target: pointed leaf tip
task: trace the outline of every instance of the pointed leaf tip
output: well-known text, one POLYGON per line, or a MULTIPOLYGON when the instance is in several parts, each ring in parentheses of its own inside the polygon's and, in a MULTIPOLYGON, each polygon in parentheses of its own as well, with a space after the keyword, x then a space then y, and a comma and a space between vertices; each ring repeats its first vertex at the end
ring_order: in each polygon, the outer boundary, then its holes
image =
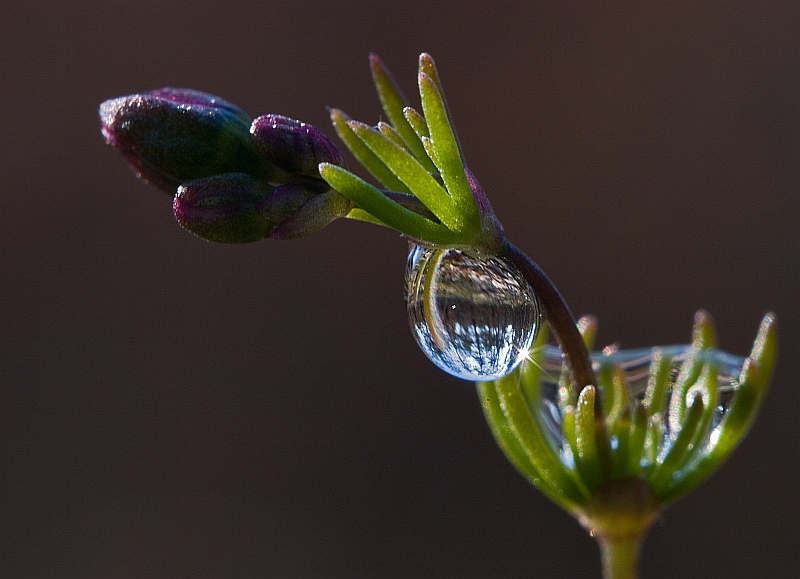
POLYGON ((711 316, 706 310, 700 310, 695 313, 692 342, 692 345, 699 349, 714 348, 717 346, 717 341, 715 325, 711 316))
POLYGON ((757 363, 759 370, 759 378, 762 388, 765 389, 769 384, 777 355, 777 320, 776 316, 773 312, 769 312, 762 319, 750 356, 757 363))
POLYGON ((591 350, 593 348, 598 327, 598 322, 596 317, 591 315, 587 315, 580 318, 577 323, 578 329, 582 336, 587 349, 591 350))

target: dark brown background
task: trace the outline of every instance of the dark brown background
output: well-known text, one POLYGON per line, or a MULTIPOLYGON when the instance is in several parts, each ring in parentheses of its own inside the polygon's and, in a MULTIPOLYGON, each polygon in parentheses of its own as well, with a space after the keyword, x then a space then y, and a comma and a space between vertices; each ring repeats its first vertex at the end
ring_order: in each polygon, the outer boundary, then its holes
POLYGON ((329 130, 325 105, 335 105, 366 122, 380 119, 367 68, 367 51, 379 52, 411 95, 417 54, 425 49, 436 57, 467 158, 491 197, 509 237, 548 270, 577 313, 595 313, 601 321, 600 342, 630 347, 685 342, 697 307, 708 308, 717 319, 722 347, 744 356, 767 309, 780 314, 782 349, 772 391, 750 437, 710 481, 665 512, 645 544, 644 577, 789 577, 798 572, 798 367, 798 189, 798 3, 771 2, 608 6, 403 2, 392 7, 320 2, 160 2, 29 2, 5 8, 0 43, 2 309, 0 572, 11 577, 208 576, 317 577, 597 577, 599 558, 591 537, 520 478, 493 443, 473 388, 436 370, 419 352, 407 328, 401 289, 406 244, 396 234, 358 223, 339 222, 309 239, 231 247, 205 243, 182 231, 172 220, 169 198, 137 181, 101 137, 95 109, 103 99, 168 85, 206 90, 238 104, 253 115, 279 111, 329 130))

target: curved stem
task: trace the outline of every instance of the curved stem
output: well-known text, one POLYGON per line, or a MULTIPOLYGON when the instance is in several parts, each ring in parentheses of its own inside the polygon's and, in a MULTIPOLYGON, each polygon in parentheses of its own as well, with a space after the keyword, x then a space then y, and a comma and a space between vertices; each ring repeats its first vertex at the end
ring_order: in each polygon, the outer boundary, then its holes
POLYGON ((596 394, 594 409, 594 422, 596 446, 601 469, 606 476, 610 475, 612 468, 611 448, 603 409, 602 392, 594 374, 588 350, 568 305, 553 283, 539 266, 524 253, 505 238, 499 255, 514 263, 520 270, 544 305, 549 323, 558 344, 565 357, 570 376, 571 400, 576 404, 580 393, 587 385, 594 385, 596 394))
MULTIPOLYGON (((553 283, 536 263, 506 239, 499 254, 517 266, 542 302, 547 314, 548 321, 560 348, 565 355, 574 388, 572 399, 577 400, 578 393, 589 385, 597 385, 587 348, 579 331, 575 320, 567 304, 553 283)), ((602 404, 596 404, 595 409, 602 409, 602 404)))

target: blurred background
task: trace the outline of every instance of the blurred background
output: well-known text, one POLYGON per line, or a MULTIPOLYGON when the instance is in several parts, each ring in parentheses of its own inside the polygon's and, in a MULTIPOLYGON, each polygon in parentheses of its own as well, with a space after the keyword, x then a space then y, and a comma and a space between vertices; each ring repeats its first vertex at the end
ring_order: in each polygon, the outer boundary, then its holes
POLYGON ((5 7, 0 63, 1 109, 0 266, 0 574, 9 577, 599 577, 599 554, 593 539, 513 470, 491 438, 473 386, 438 371, 419 351, 408 328, 401 290, 407 243, 394 232, 343 220, 304 240, 232 246, 208 244, 179 229, 172 216, 170 197, 139 181, 101 137, 96 106, 105 99, 166 86, 194 88, 222 96, 255 116, 272 111, 301 119, 332 135, 325 106, 335 106, 368 123, 382 118, 368 71, 367 52, 379 53, 415 104, 416 55, 428 50, 436 59, 468 163, 489 194, 509 237, 549 272, 577 315, 593 313, 600 319, 599 345, 616 343, 625 348, 688 342, 694 311, 706 307, 716 319, 722 348, 746 356, 764 312, 778 312, 782 347, 771 392, 749 437, 712 479, 664 512, 644 544, 643 577, 797 577, 798 408, 800 309, 798 5, 793 2, 627 4, 610 6, 581 3, 404 2, 386 6, 340 2, 32 2, 5 7))

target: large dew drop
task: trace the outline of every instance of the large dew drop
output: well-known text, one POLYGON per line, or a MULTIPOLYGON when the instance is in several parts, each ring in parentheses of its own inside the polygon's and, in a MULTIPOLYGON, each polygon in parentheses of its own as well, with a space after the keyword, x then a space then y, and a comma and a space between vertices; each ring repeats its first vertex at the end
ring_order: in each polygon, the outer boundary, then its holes
MULTIPOLYGON (((695 460, 700 460, 716 446, 721 434, 721 423, 729 412, 734 396, 740 385, 741 374, 745 359, 719 350, 709 349, 702 352, 701 359, 715 368, 717 372, 716 403, 706 431, 697 441, 701 449, 695 460)), ((558 380, 565 370, 563 354, 556 346, 546 345, 541 362, 542 378, 539 387, 541 391, 541 416, 553 448, 562 454, 567 464, 574 464, 571 450, 563 434, 562 402, 560 396, 563 386, 558 380)), ((647 390, 652 364, 656 349, 655 348, 615 351, 609 354, 598 352, 591 354, 594 370, 599 371, 602 363, 613 362, 624 372, 629 404, 632 409, 643 403, 647 390)), ((661 354, 670 360, 670 371, 666 386, 665 399, 659 412, 650 419, 651 431, 656 423, 663 426, 658 440, 649 440, 648 444, 657 446, 657 452, 650 458, 662 459, 672 447, 675 435, 669 431, 675 424, 670 415, 671 411, 669 401, 675 392, 675 383, 681 371, 682 365, 694 354, 690 344, 658 347, 661 354)), ((615 451, 618 443, 616 436, 611 436, 611 444, 615 451)), ((702 395, 703 383, 700 379, 696 384, 702 395)), ((647 458, 643 458, 642 466, 649 464, 647 458)), ((689 392, 698 392, 694 388, 689 392)), ((685 468, 692 468, 690 463, 685 468)))
POLYGON ((406 273, 405 295, 411 328, 420 347, 436 366, 456 377, 472 381, 490 381, 508 375, 526 356, 542 324, 542 308, 532 288, 513 265, 497 258, 477 259, 457 250, 434 250, 412 245, 406 273))

